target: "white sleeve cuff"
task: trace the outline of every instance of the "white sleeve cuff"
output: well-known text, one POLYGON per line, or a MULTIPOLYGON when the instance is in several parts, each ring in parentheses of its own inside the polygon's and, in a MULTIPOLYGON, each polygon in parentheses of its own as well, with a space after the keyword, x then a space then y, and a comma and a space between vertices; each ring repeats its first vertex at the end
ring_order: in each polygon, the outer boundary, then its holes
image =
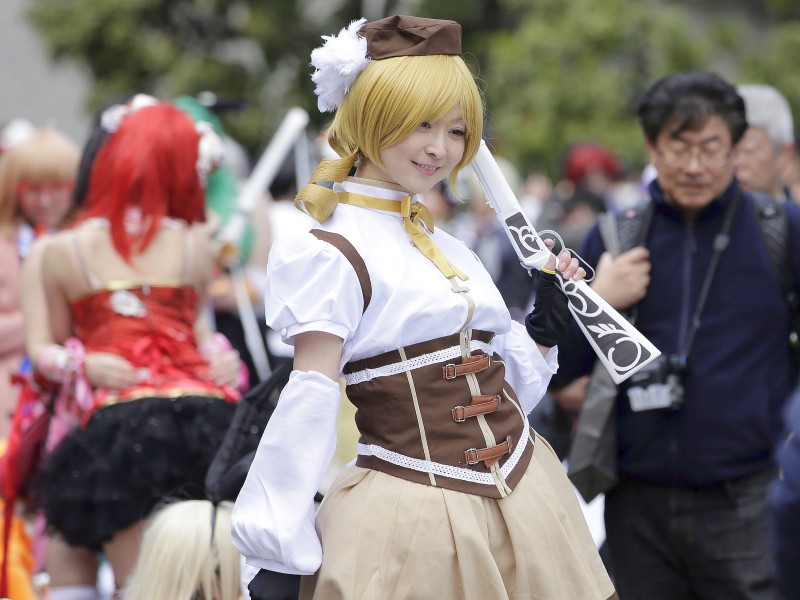
POLYGON ((546 392, 549 381, 558 368, 558 347, 552 347, 545 358, 538 347, 528 334, 524 326, 516 322, 512 322, 512 329, 507 333, 496 337, 492 345, 503 359, 506 369, 506 379, 514 390, 526 415, 536 406, 546 392))
POLYGON ((319 373, 293 371, 281 394, 278 404, 266 427, 245 481, 234 506, 232 517, 232 534, 234 544, 250 565, 291 574, 312 574, 320 567, 322 552, 314 521, 315 513, 314 496, 336 448, 336 426, 340 397, 339 384, 319 373))

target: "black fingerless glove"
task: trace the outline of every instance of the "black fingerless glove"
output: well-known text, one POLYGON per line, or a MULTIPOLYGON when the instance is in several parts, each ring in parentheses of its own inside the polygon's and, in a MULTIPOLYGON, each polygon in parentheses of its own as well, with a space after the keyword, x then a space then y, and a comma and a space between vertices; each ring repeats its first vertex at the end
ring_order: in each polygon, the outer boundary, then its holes
POLYGON ((250 594, 251 600, 297 600, 299 595, 300 581, 300 575, 287 574, 261 569, 251 581, 248 586, 248 590, 250 594))
POLYGON ((537 344, 547 347, 554 347, 564 333, 571 318, 566 295, 561 291, 557 274, 539 270, 535 287, 535 302, 533 310, 526 318, 525 325, 530 336, 537 344))

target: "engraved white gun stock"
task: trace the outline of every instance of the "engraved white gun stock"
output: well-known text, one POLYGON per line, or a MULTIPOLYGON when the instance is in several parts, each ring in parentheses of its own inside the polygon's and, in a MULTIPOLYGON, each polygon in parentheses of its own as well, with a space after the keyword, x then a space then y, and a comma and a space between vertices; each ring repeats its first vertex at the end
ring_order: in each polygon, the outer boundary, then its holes
MULTIPOLYGON (((583 281, 564 280, 559 274, 559 282, 569 301, 570 311, 601 361, 617 385, 622 382, 660 355, 660 351, 629 322, 605 301, 583 281)), ((522 210, 515 196, 485 142, 481 141, 479 151, 472 165, 484 191, 488 202, 501 222, 523 266, 528 269, 541 269, 548 259, 551 253, 522 210)))
POLYGON ((236 203, 237 210, 228 221, 218 236, 220 242, 238 248, 247 225, 252 214, 256 209, 258 202, 273 182, 286 156, 292 151, 299 138, 305 133, 305 129, 309 121, 309 116, 303 108, 293 107, 287 113, 273 137, 256 164, 250 176, 243 186, 236 203))

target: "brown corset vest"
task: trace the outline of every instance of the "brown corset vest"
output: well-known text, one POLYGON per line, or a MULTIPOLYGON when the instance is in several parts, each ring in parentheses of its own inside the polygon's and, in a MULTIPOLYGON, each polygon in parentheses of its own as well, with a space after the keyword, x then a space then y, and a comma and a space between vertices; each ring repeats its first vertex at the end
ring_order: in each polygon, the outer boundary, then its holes
MULTIPOLYGON (((504 379, 505 367, 500 356, 474 349, 464 358, 463 342, 469 340, 469 333, 446 336, 347 364, 343 370, 348 381, 347 395, 357 409, 356 423, 360 432, 358 466, 377 470, 412 481, 499 499, 509 494, 520 480, 532 455, 528 424, 511 387, 504 379), (441 355, 425 356, 448 349, 459 355, 440 361, 441 355)), ((492 333, 475 331, 470 334, 473 341, 488 344, 493 337, 492 333)))

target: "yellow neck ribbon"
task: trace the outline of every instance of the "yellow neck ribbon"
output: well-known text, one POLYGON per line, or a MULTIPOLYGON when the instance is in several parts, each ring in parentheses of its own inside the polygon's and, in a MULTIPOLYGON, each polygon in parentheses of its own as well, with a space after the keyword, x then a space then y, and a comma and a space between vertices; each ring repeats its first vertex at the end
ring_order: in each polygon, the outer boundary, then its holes
POLYGON ((351 192, 336 192, 340 203, 398 213, 403 217, 404 228, 414 245, 449 279, 456 277, 465 282, 469 277, 451 263, 432 241, 426 232, 423 222, 432 233, 434 229, 433 217, 428 208, 422 203, 413 203, 409 195, 399 201, 377 198, 351 192))

